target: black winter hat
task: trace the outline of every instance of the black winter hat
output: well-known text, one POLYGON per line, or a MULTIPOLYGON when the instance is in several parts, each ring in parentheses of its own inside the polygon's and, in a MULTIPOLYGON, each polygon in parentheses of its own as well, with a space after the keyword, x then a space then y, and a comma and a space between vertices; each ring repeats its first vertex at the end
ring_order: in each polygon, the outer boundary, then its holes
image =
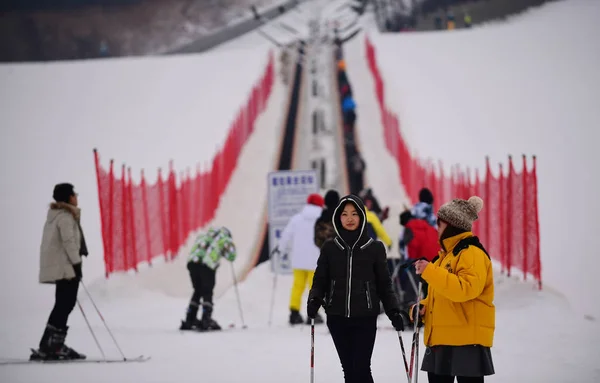
POLYGON ((335 190, 332 189, 328 191, 327 192, 324 198, 325 204, 327 208, 334 209, 336 208, 339 202, 340 198, 339 193, 335 190))
POLYGON ((432 192, 427 188, 422 188, 419 193, 419 201, 422 202, 429 204, 433 204, 434 198, 432 192))
POLYGON ((402 212, 399 217, 400 219, 400 224, 403 226, 405 226, 410 220, 414 218, 410 210, 405 210, 407 211, 402 212))
POLYGON ((74 188, 73 184, 67 183, 63 183, 55 185, 53 193, 53 199, 57 202, 61 202, 68 203, 71 196, 75 195, 74 188))

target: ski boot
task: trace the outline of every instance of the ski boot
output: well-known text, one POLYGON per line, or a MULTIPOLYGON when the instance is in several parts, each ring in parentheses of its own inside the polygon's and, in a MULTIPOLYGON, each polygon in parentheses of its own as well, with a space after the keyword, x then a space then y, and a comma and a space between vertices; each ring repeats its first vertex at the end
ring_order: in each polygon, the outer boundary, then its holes
POLYGON ((292 309, 290 313, 289 322, 290 326, 291 325, 301 324, 305 322, 304 321, 301 315, 298 310, 294 310, 292 309))
POLYGON ((29 360, 69 360, 86 359, 86 355, 78 352, 64 344, 68 328, 60 329, 48 324, 40 342, 40 346, 38 350, 33 350, 29 360))
POLYGON ((201 323, 200 327, 201 327, 200 331, 218 331, 222 330, 221 326, 213 319, 212 318, 212 310, 210 310, 206 307, 204 307, 202 318, 200 322, 201 323))
POLYGON ((185 321, 181 321, 180 330, 194 330, 199 331, 202 326, 201 321, 197 319, 198 305, 194 305, 190 304, 187 311, 185 321))

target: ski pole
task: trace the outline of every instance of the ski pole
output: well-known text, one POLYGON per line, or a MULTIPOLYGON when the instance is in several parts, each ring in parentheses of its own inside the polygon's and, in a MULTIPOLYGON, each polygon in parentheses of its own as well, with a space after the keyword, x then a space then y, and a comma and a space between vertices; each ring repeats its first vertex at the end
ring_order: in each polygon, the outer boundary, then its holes
POLYGON ((311 367, 310 380, 311 383, 314 383, 314 331, 315 327, 314 318, 311 318, 311 358, 310 363, 311 367))
POLYGON ((272 319, 273 315, 275 298, 275 294, 277 282, 277 270, 273 262, 274 258, 273 257, 274 253, 279 253, 279 251, 277 247, 271 252, 271 265, 273 265, 273 284, 271 300, 269 317, 268 326, 270 327, 272 323, 272 319))
POLYGON ((237 279, 235 273, 234 267, 232 262, 230 263, 231 267, 232 275, 234 283, 234 286, 236 294, 240 316, 242 323, 242 328, 246 330, 247 327, 244 320, 240 297, 237 284, 237 279))
POLYGON ((418 288, 418 298, 417 303, 419 306, 417 306, 418 310, 416 315, 417 319, 415 329, 416 327, 415 340, 415 350, 416 348, 415 357, 415 383, 418 383, 418 379, 419 353, 420 328, 418 327, 418 323, 420 319, 420 306, 420 302, 422 298, 422 283, 423 282, 419 281, 418 288))
MULTIPOLYGON (((418 326, 420 318, 420 305, 422 284, 419 280, 417 296, 416 308, 416 312, 413 319, 413 336, 411 348, 410 364, 409 371, 409 381, 412 381, 413 375, 418 365, 418 358, 419 336, 420 330, 418 326)), ((418 370, 416 373, 415 383, 418 377, 418 370)))
POLYGON ((102 348, 91 326, 83 309, 78 299, 77 300, 77 304, 80 310, 89 329, 101 353, 104 360, 106 360, 106 357, 102 348))
POLYGON ((407 362, 405 349, 403 340, 401 336, 401 332, 399 331, 397 332, 401 348, 403 360, 405 368, 406 376, 407 374, 408 383, 410 383, 409 367, 407 362))
POLYGON ((95 309, 102 321, 104 325, 112 339, 114 343, 121 355, 124 361, 128 360, 127 359, 124 354, 117 342, 106 322, 97 306, 96 305, 91 295, 82 280, 80 280, 81 285, 83 286, 86 293, 95 309))
POLYGON ((277 280, 277 273, 275 270, 273 278, 273 288, 270 307, 270 312, 268 325, 271 327, 274 308, 275 295, 277 280))

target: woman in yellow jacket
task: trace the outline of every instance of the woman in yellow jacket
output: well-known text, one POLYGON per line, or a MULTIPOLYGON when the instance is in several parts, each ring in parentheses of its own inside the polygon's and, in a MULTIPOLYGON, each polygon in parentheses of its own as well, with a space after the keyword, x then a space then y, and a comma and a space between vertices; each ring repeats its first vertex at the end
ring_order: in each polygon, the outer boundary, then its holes
MULTIPOLYGON (((420 260, 415 263, 416 272, 429 284, 428 297, 420 302, 419 313, 425 326, 424 341, 426 348, 421 370, 427 371, 429 383, 452 383, 456 377, 459 383, 478 383, 484 381, 484 377, 495 373, 491 354, 495 325, 494 286, 492 265, 488 254, 472 232, 472 226, 483 206, 481 198, 474 196, 468 200, 456 199, 441 206, 438 213, 438 232, 442 249, 438 258, 431 262, 420 260)), ((411 320, 416 316, 416 305, 411 308, 409 313, 411 320)))

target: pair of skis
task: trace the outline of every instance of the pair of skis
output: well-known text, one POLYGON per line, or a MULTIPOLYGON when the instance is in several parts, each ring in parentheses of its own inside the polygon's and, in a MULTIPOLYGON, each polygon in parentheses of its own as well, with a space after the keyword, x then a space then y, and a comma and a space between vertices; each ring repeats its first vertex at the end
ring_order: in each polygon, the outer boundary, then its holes
MULTIPOLYGON (((63 359, 47 360, 41 359, 37 360, 19 359, 0 359, 0 366, 5 365, 15 365, 38 364, 67 364, 74 363, 78 364, 95 363, 127 363, 144 362, 150 360, 149 356, 141 355, 133 358, 97 358, 75 359, 63 359)), ((37 352, 32 348, 32 353, 37 352)))
POLYGON ((83 288, 94 308, 104 325, 106 329, 120 353, 122 358, 107 358, 92 328, 85 312, 79 300, 76 301, 89 330, 94 340, 100 351, 102 358, 68 359, 45 359, 40 355, 38 350, 31 348, 32 356, 36 356, 36 358, 24 359, 0 359, 0 365, 31 364, 46 364, 69 363, 113 363, 136 362, 143 362, 148 360, 151 358, 142 355, 132 358, 126 358, 107 323, 83 281, 81 279, 79 282, 83 288))

